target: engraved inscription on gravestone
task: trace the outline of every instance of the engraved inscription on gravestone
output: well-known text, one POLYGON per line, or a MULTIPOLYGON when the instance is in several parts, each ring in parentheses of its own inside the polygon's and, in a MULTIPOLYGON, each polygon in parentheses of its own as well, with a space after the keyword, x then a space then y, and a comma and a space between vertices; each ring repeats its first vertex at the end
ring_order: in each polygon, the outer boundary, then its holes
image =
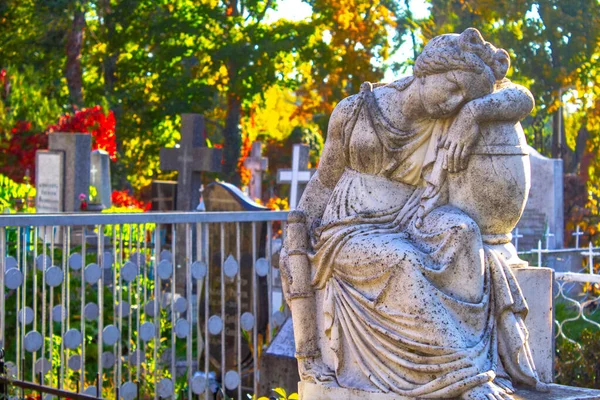
POLYGON ((36 188, 36 209, 38 213, 54 213, 64 211, 63 197, 64 195, 64 153, 55 151, 38 151, 36 154, 36 175, 37 179, 36 188))

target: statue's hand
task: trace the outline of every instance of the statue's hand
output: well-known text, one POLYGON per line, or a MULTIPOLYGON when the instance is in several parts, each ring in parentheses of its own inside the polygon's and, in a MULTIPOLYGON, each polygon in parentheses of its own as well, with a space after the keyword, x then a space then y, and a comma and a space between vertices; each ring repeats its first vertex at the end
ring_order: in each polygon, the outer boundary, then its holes
POLYGON ((461 171, 467 167, 469 157, 478 137, 479 131, 479 125, 475 117, 468 104, 461 109, 446 134, 439 143, 439 147, 445 149, 444 155, 443 168, 452 173, 461 171))

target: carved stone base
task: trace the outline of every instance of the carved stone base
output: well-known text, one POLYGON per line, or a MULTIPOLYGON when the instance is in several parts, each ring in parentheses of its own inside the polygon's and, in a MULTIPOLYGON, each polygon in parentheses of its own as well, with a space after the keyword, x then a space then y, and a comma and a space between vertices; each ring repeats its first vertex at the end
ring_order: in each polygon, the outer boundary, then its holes
MULTIPOLYGON (((306 382, 299 382, 299 400, 338 400, 342 399, 347 400, 409 400, 409 398, 402 396, 379 393, 374 393, 351 389, 337 388, 327 387, 306 382)), ((600 390, 571 387, 551 384, 549 393, 541 393, 526 389, 518 389, 514 396, 515 400, 573 400, 600 399, 600 390)))

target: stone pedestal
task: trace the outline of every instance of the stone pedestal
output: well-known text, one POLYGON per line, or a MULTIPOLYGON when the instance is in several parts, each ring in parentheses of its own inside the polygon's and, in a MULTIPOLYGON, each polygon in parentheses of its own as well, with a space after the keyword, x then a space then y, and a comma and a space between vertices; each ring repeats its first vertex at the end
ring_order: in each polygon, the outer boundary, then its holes
MULTIPOLYGON (((397 395, 367 392, 358 390, 326 387, 321 385, 317 385, 306 382, 299 382, 299 400, 338 400, 342 399, 347 400, 408 400, 412 398, 397 395)), ((551 390, 547 393, 536 392, 532 390, 519 388, 514 396, 515 400, 573 400, 600 399, 600 390, 570 387, 552 384, 550 386, 551 390)))

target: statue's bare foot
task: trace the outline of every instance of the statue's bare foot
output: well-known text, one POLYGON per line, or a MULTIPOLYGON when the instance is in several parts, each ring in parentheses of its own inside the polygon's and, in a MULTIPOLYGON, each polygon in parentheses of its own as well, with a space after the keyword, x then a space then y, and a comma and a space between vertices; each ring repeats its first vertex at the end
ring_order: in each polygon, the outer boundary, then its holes
POLYGON ((302 381, 308 381, 313 383, 317 383, 337 386, 337 383, 335 373, 328 366, 324 364, 321 358, 304 358, 299 360, 299 371, 302 381))
POLYGON ((460 397, 461 400, 513 400, 514 398, 504 390, 498 386, 490 382, 482 384, 463 393, 460 397))

